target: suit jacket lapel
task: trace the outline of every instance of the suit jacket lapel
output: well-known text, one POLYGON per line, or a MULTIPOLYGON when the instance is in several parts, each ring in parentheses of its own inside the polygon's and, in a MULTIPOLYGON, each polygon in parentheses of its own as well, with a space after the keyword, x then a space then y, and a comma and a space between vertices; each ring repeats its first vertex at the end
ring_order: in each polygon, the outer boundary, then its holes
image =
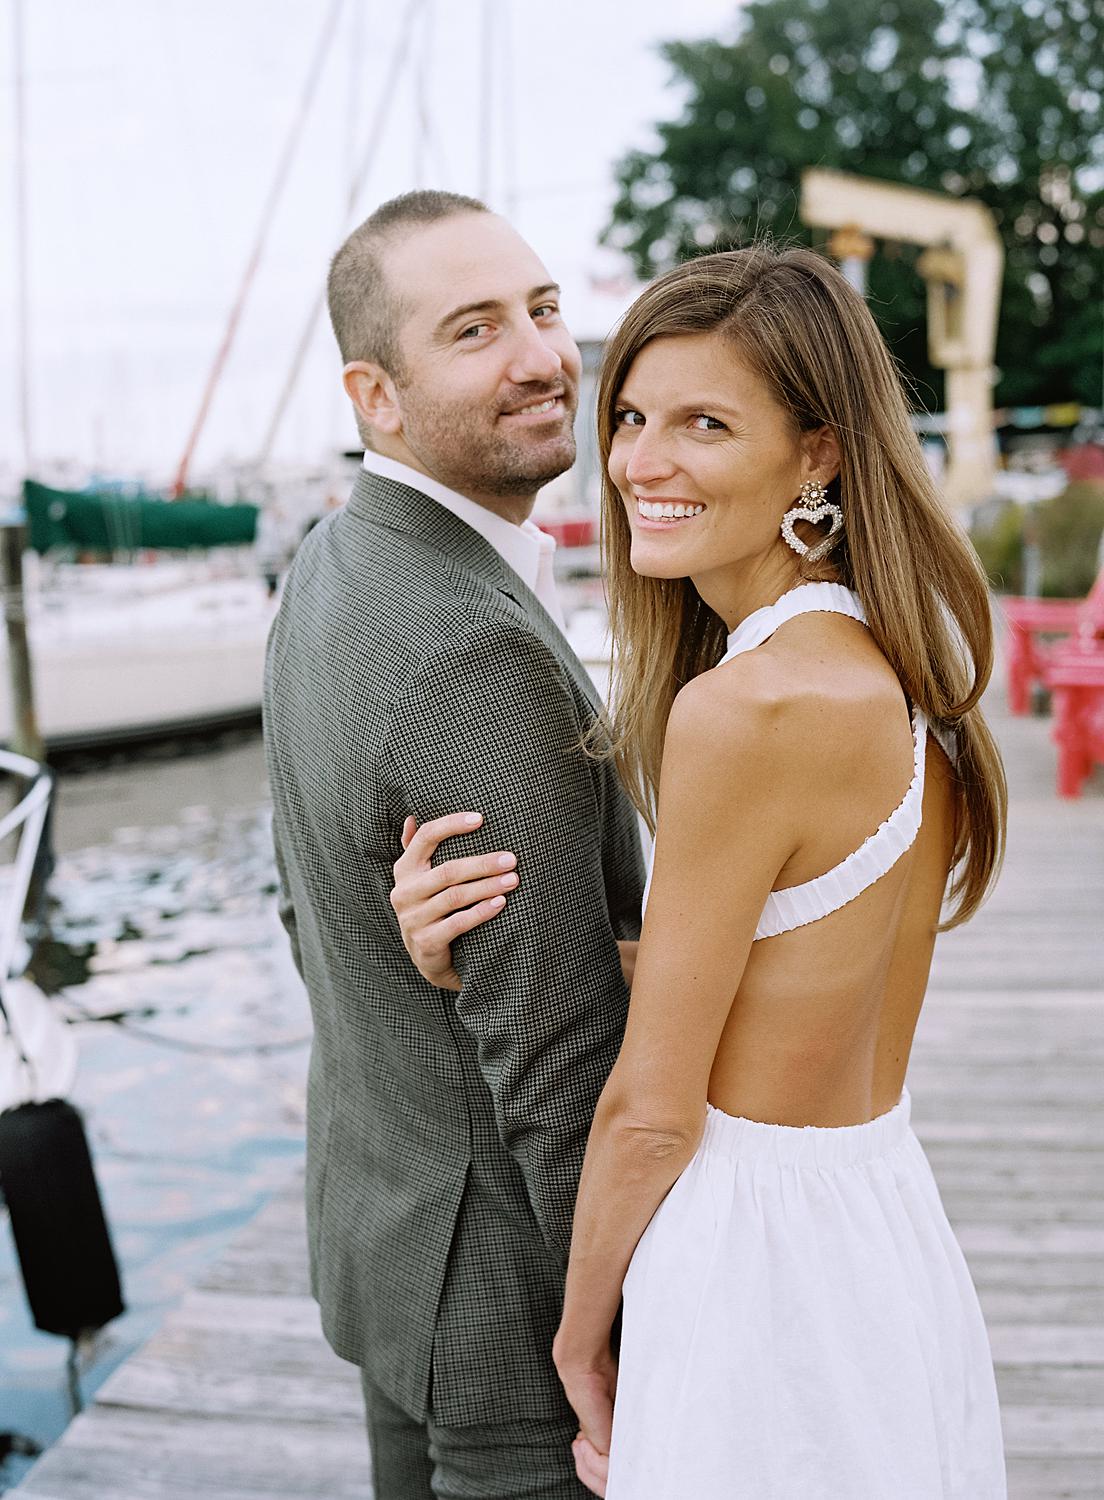
POLYGON ((346 510, 350 518, 416 537, 513 600, 533 629, 558 660, 598 715, 605 711, 591 677, 537 597, 485 538, 434 499, 407 485, 364 471, 357 478, 346 510))

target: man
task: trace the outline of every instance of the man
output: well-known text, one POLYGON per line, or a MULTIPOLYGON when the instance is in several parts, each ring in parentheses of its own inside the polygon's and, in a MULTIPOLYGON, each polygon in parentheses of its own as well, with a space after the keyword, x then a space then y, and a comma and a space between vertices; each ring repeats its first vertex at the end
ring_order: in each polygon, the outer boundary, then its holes
POLYGON ((307 1196, 313 1285, 331 1345, 362 1368, 377 1499, 581 1497, 569 1446, 577 1428, 551 1364, 578 1176, 592 1111, 621 1039, 628 1001, 615 940, 637 937, 642 880, 635 819, 609 762, 588 757, 579 746, 599 709, 590 681, 559 630, 549 542, 527 520, 539 488, 571 465, 580 358, 559 314, 558 290, 538 258, 506 222, 467 197, 419 191, 385 204, 347 239, 330 267, 330 309, 366 459, 348 505, 309 533, 292 568, 268 650, 264 716, 283 918, 311 999, 316 1029, 309 1080, 307 1196), (426 984, 408 960, 388 897, 404 824, 466 809, 485 815, 463 852, 517 851, 523 882, 500 917, 455 944, 459 994, 426 984))

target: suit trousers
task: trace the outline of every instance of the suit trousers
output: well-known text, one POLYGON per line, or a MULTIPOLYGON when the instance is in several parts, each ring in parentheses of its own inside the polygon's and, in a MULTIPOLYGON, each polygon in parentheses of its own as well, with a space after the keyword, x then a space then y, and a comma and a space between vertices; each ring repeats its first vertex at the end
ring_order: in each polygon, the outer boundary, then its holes
POLYGON ((593 1500, 592 1493, 577 1480, 570 1446, 577 1432, 576 1424, 560 1417, 456 1428, 442 1427, 431 1416, 422 1422, 411 1417, 362 1374, 375 1500, 593 1500))

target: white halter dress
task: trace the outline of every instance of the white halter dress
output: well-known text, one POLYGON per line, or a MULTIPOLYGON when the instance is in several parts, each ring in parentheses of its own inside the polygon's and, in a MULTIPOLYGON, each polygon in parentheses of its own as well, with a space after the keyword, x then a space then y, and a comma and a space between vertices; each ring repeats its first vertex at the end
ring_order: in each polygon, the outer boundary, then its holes
MULTIPOLYGON (((907 1090, 893 1110, 867 1123, 838 1128, 776 1126, 735 1117, 709 1106, 699 1149, 657 1211, 635 1250, 624 1285, 624 1315, 607 1500, 1006 1500, 1006 1484, 999 1413, 991 1353, 974 1286, 911 1121, 907 1090)), ((855 853, 817 880, 771 894, 755 937, 766 939, 828 916, 885 875, 912 844, 920 827, 927 725, 915 711, 913 778, 900 804, 855 853)), ((809 610, 841 613, 866 623, 858 596, 836 584, 800 586, 743 621, 731 637, 725 660, 762 644, 783 622, 809 610)))

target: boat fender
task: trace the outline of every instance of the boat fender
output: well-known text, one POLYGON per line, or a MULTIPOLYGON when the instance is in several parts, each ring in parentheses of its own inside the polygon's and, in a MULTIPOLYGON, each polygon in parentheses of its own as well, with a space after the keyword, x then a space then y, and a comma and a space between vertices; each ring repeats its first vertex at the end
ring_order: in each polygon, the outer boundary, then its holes
POLYGON ((0 1191, 6 1201, 25 1289, 36 1328, 74 1340, 102 1327, 124 1311, 119 1274, 81 1115, 67 1100, 55 1099, 40 1103, 28 1103, 0 1112, 0 1191))

